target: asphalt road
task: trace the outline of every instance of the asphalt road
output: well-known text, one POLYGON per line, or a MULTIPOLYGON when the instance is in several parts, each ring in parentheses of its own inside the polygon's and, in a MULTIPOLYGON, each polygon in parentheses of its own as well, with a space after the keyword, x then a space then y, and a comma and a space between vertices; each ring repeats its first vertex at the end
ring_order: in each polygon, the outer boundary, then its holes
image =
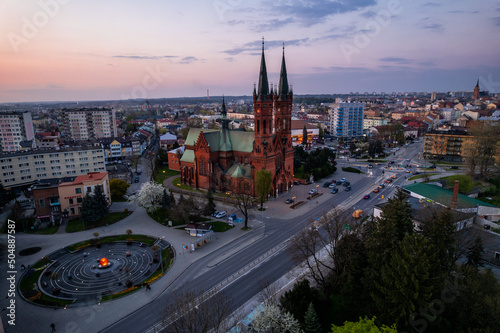
MULTIPOLYGON (((332 198, 322 203, 309 202, 310 209, 302 216, 288 220, 270 218, 266 220, 265 232, 263 237, 252 243, 237 253, 213 266, 214 261, 223 256, 224 252, 230 247, 239 245, 232 243, 208 255, 192 265, 163 293, 154 301, 123 319, 101 332, 143 332, 155 325, 160 319, 165 300, 171 297, 171 293, 181 288, 186 287, 199 292, 203 292, 219 285, 230 277, 236 275, 229 284, 224 284, 224 293, 232 299, 232 307, 234 311, 261 291, 263 283, 275 281, 293 268, 293 264, 281 245, 310 221, 315 220, 336 206, 341 206, 346 209, 362 209, 369 215, 373 205, 386 201, 388 197, 392 195, 396 189, 395 185, 399 183, 403 185, 406 172, 386 172, 382 175, 383 165, 378 165, 369 171, 365 165, 361 166, 367 174, 363 175, 354 174, 347 179, 351 182, 352 191, 346 192, 341 185, 339 193, 330 195, 330 189, 317 187, 319 191, 332 198), (387 179, 392 174, 396 174, 397 178, 378 193, 371 193, 372 189, 387 179), (371 200, 362 200, 363 194, 371 194, 371 200)), ((398 152, 392 159, 397 163, 409 160, 416 164, 423 164, 415 160, 422 148, 420 143, 398 152)), ((310 187, 302 186, 295 191, 305 191, 310 187)), ((352 160, 352 165, 355 166, 356 162, 352 160)), ((320 180, 317 184, 323 184, 320 180)))

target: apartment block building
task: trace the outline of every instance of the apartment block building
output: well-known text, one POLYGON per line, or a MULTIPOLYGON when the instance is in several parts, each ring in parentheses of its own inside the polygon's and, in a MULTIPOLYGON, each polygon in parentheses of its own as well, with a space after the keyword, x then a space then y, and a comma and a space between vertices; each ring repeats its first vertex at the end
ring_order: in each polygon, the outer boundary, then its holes
POLYGON ((20 150, 20 143, 23 141, 30 140, 34 143, 35 133, 32 117, 30 112, 4 112, 0 114, 0 150, 4 152, 14 152, 20 150))
POLYGON ((423 154, 425 159, 435 159, 453 162, 460 162, 464 161, 466 157, 470 156, 475 149, 474 137, 470 135, 465 131, 454 130, 456 131, 434 131, 426 133, 423 154))
POLYGON ((387 125, 387 118, 383 117, 366 117, 363 122, 363 129, 368 129, 372 127, 382 126, 383 125, 387 125))
POLYGON ((330 111, 330 123, 331 135, 338 138, 354 138, 362 136, 363 134, 364 111, 365 105, 364 103, 349 102, 345 102, 338 98, 331 106, 330 111))
POLYGON ((115 110, 107 108, 91 108, 69 109, 64 108, 62 111, 62 116, 64 135, 66 140, 76 140, 74 141, 113 137, 117 137, 117 131, 115 110))
POLYGON ((106 163, 109 163, 140 155, 146 146, 141 144, 141 140, 136 137, 111 137, 95 140, 90 140, 94 145, 100 147, 104 149, 104 154, 106 163))
POLYGON ((91 172, 100 172, 105 171, 105 162, 103 149, 99 147, 87 146, 76 146, 51 149, 35 149, 27 151, 0 154, 0 179, 6 188, 22 186, 27 186, 48 179, 82 175, 91 172))

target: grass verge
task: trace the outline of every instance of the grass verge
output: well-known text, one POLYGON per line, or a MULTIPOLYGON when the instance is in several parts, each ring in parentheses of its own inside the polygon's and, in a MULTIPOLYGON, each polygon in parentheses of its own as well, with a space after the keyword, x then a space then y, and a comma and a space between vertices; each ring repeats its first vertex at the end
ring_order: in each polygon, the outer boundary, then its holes
POLYGON ((81 219, 77 218, 69 220, 66 228, 66 232, 69 233, 77 232, 91 229, 116 223, 121 220, 128 216, 132 212, 113 212, 109 213, 95 224, 90 224, 82 223, 81 219))
POLYGON ((163 183, 166 179, 176 175, 179 175, 179 172, 174 170, 170 170, 167 166, 163 166, 160 168, 158 168, 155 170, 154 181, 159 184, 163 184, 163 183))
POLYGON ((408 179, 409 181, 411 180, 422 179, 420 178, 430 177, 437 174, 438 173, 431 173, 425 174, 427 173, 423 173, 418 175, 413 176, 408 179))
POLYGON ((234 225, 232 226, 225 222, 215 221, 214 222, 210 222, 211 227, 212 225, 212 230, 215 232, 224 232, 233 228, 234 228, 234 225))
POLYGON ((342 167, 342 170, 346 172, 356 173, 360 174, 364 174, 364 172, 359 169, 351 167, 342 167))

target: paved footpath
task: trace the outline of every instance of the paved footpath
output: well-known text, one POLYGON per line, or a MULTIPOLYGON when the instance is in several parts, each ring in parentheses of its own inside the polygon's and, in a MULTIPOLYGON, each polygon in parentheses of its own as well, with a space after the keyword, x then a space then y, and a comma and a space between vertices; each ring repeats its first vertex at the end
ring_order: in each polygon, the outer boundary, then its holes
MULTIPOLYGON (((16 235, 16 253, 28 247, 39 246, 43 250, 31 256, 16 256, 16 267, 32 265, 42 257, 71 244, 87 239, 92 239, 94 231, 103 236, 123 234, 130 228, 134 234, 145 234, 164 239, 172 244, 176 252, 175 262, 164 276, 153 283, 150 291, 146 292, 145 288, 122 298, 109 302, 87 306, 70 306, 65 309, 55 309, 33 305, 16 296, 16 326, 9 325, 6 320, 6 308, 10 299, 0 296, 0 303, 3 328, 7 332, 50 332, 50 324, 54 322, 57 332, 97 332, 105 328, 155 299, 175 281, 190 265, 206 255, 237 239, 241 241, 227 255, 233 254, 263 235, 263 228, 266 217, 284 219, 294 218, 308 211, 310 204, 305 204, 294 210, 284 203, 285 198, 295 195, 298 201, 306 192, 302 186, 295 188, 295 192, 286 194, 277 199, 273 198, 264 204, 267 211, 254 213, 253 219, 249 223, 253 228, 249 231, 241 231, 242 223, 236 224, 236 227, 223 233, 218 233, 210 243, 192 252, 182 250, 182 245, 191 243, 195 238, 189 236, 185 231, 163 226, 151 219, 143 208, 135 208, 131 202, 112 203, 111 211, 122 211, 126 208, 133 212, 130 216, 112 225, 75 233, 66 233, 63 225, 58 232, 52 235, 41 235, 20 233, 16 235)), ((0 235, 0 261, 5 269, 7 236, 0 235)), ((217 209, 237 213, 234 207, 217 202, 217 209)), ((1 290, 5 296, 8 288, 6 279, 0 279, 1 290)), ((314 200, 319 203, 328 200, 331 196, 323 195, 314 200)), ((6 219, 8 212, 0 214, 2 220, 6 219)), ((171 184, 171 179, 167 179, 165 185, 171 184)), ((21 276, 20 271, 16 276, 18 281, 21 276)), ((212 261, 210 265, 217 264, 212 261)))

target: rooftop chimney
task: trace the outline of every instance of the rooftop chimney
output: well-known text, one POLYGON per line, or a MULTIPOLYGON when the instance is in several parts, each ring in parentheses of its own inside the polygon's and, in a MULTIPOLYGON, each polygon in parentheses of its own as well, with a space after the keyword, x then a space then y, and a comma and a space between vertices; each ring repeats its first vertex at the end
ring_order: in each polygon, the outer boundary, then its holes
POLYGON ((454 188, 453 191, 452 200, 450 206, 451 209, 457 209, 458 194, 459 190, 459 180, 455 180, 454 188))

